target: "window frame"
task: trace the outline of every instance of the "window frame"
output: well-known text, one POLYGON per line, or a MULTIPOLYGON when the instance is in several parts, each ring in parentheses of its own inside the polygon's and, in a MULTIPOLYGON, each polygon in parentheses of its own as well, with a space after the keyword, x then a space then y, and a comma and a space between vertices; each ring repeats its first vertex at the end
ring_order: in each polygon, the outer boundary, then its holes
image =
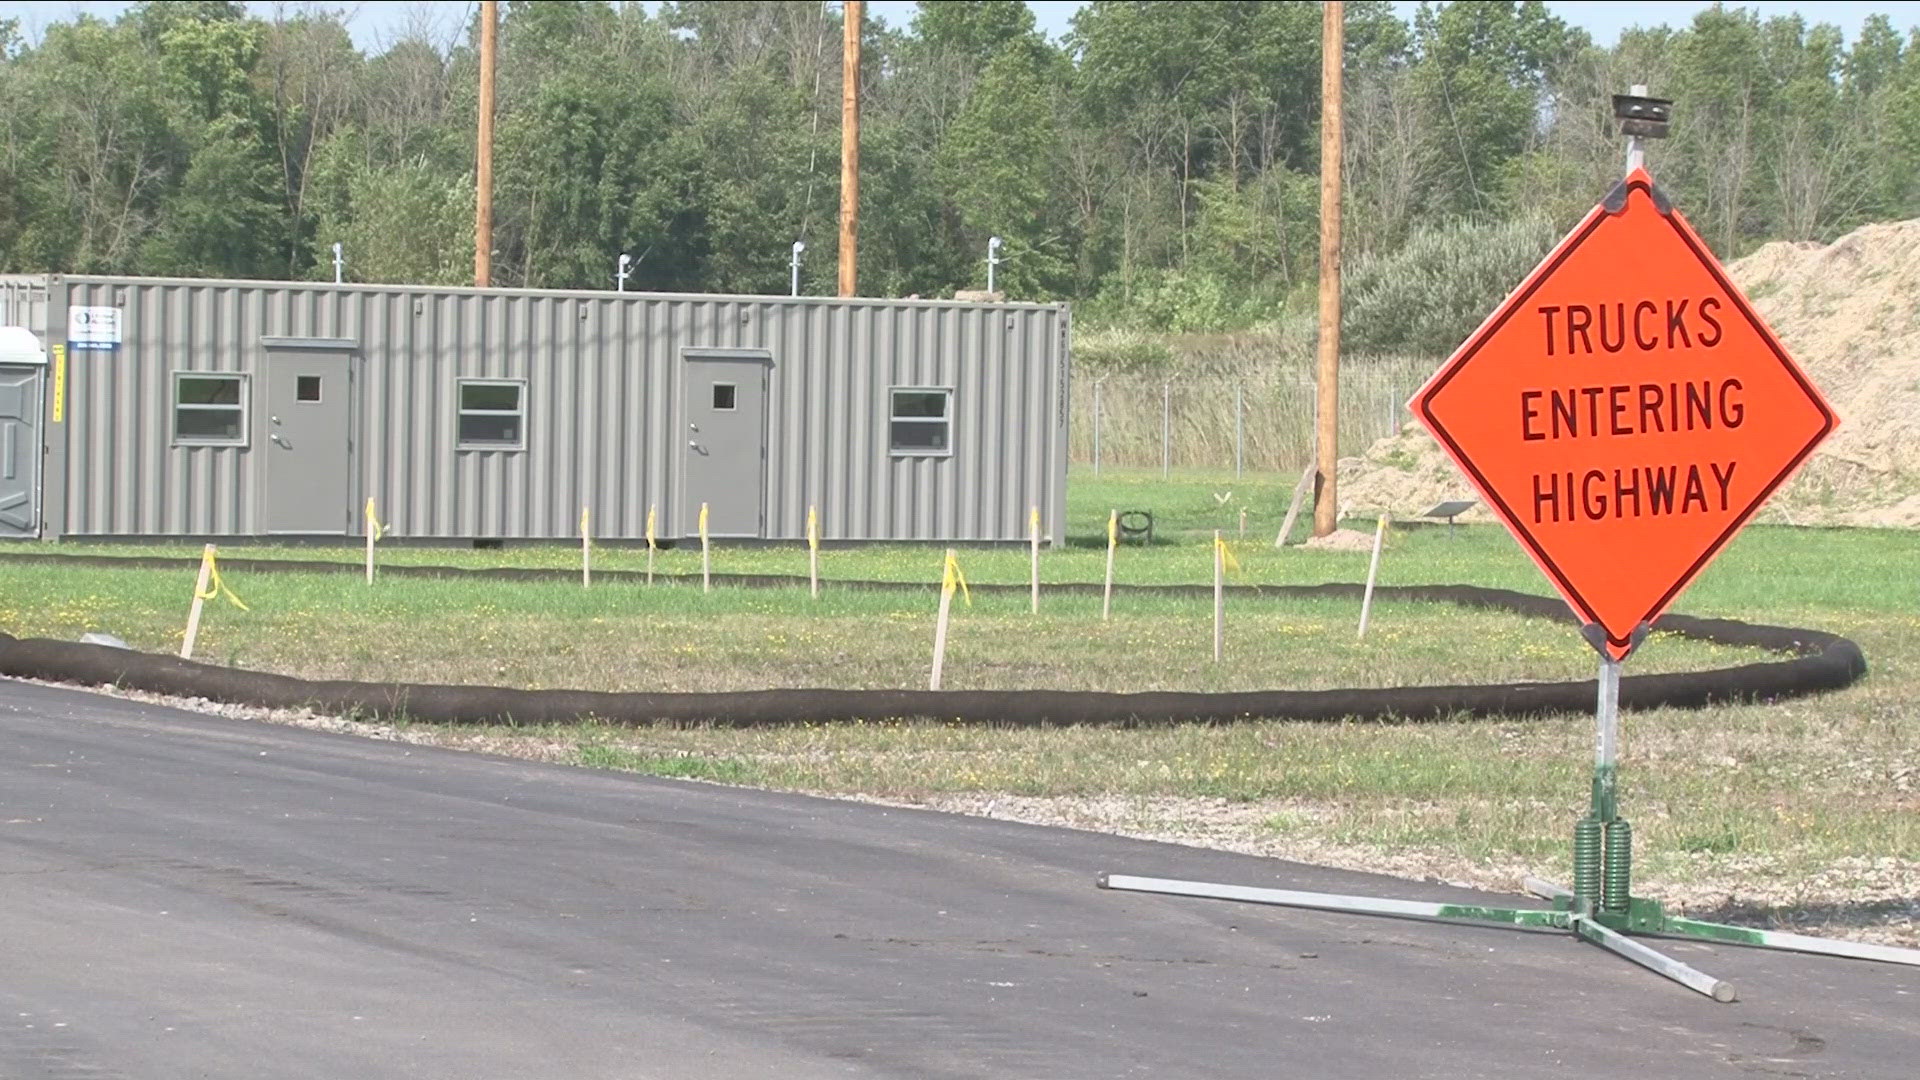
POLYGON ((888 439, 888 455, 893 458, 944 458, 954 456, 955 428, 954 403, 956 395, 955 386, 891 385, 887 390, 885 416, 888 439), (894 438, 894 425, 900 423, 931 426, 944 425, 947 436, 944 449, 896 446, 894 438), (896 396, 901 393, 938 394, 943 396, 945 403, 942 415, 938 417, 900 416, 896 414, 896 396))
POLYGON ((457 377, 455 381, 454 406, 455 450, 462 452, 524 452, 527 446, 528 380, 523 378, 457 377), (462 433, 462 420, 468 415, 492 417, 509 416, 518 419, 517 440, 511 443, 497 441, 469 442, 462 433), (496 409, 469 409, 464 406, 464 390, 470 386, 511 386, 517 388, 517 408, 512 410, 496 409))
POLYGON ((251 376, 244 372, 175 369, 171 373, 169 412, 169 426, 172 447, 247 447, 251 445, 250 411, 251 407, 251 376), (183 434, 179 424, 181 409, 235 413, 239 420, 236 436, 230 438, 183 434), (215 379, 235 382, 240 390, 238 404, 214 403, 184 403, 181 399, 182 382, 188 379, 215 379))

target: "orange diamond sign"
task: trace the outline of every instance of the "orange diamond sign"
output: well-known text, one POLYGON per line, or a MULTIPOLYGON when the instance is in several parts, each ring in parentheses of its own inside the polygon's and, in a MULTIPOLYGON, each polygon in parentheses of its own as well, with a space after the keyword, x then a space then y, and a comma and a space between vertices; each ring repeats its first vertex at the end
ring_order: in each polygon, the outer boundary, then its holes
POLYGON ((1834 428, 1835 414, 1644 169, 1636 169, 1564 239, 1410 401, 1410 407, 1585 623, 1604 630, 1606 652, 1618 660, 1631 651, 1636 628, 1653 622, 1834 428))

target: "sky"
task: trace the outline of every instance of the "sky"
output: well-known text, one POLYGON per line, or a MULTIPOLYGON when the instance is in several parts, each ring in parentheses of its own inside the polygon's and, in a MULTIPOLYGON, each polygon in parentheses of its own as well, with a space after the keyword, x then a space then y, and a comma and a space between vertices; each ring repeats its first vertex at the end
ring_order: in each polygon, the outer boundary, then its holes
MULTIPOLYGON (((348 11, 350 29, 361 48, 381 48, 416 25, 426 27, 436 39, 455 36, 474 6, 467 0, 336 0, 330 3, 256 2, 247 5, 266 18, 277 9, 294 10, 311 5, 348 11)), ((1617 0, 1549 0, 1548 7, 1567 22, 1587 30, 1600 44, 1612 44, 1626 27, 1654 23, 1682 24, 1690 20, 1695 12, 1712 5, 1704 2, 1624 3, 1617 0)), ((1811 22, 1837 23, 1851 41, 1869 13, 1886 13, 1901 31, 1920 26, 1920 0, 1826 0, 1822 2, 1735 2, 1729 6, 1757 9, 1763 17, 1799 12, 1811 22)), ((110 19, 132 4, 107 0, 0 0, 0 19, 18 19, 28 40, 37 40, 47 23, 70 20, 80 11, 110 19)), ((1076 0, 1028 0, 1042 30, 1057 38, 1068 31, 1073 13, 1084 5, 1076 0)), ((909 0, 874 0, 867 5, 870 16, 903 28, 911 19, 917 5, 909 0)), ((1408 17, 1418 5, 1411 0, 1396 0, 1395 7, 1408 17)))

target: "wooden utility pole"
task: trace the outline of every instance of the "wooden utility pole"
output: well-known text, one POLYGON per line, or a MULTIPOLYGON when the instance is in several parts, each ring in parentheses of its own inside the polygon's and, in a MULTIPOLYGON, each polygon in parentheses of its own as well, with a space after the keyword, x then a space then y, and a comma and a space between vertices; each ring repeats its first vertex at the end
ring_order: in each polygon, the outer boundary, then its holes
POLYGON ((480 5, 481 14, 478 103, 478 129, 476 153, 475 282, 476 287, 489 287, 490 281, 492 234, 492 152, 495 99, 496 35, 498 17, 496 0, 484 0, 480 5))
POLYGON ((1323 3, 1323 31, 1320 231, 1317 420, 1317 476, 1313 535, 1325 536, 1337 529, 1338 405, 1338 376, 1340 321, 1340 235, 1342 131, 1343 3, 1339 0, 1323 3))
POLYGON ((843 298, 857 295, 857 252, 859 173, 859 86, 861 62, 861 38, 864 5, 861 0, 845 0, 843 7, 843 80, 841 202, 839 218, 838 291, 843 298))

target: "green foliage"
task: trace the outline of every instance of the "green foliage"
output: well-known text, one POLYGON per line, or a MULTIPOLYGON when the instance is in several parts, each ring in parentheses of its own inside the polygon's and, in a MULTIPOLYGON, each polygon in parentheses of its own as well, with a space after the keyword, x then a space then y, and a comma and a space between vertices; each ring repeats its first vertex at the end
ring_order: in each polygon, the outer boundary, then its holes
MULTIPOLYGON (((1067 287, 1066 245, 1053 194, 1058 186, 1060 134, 1053 115, 1053 94, 1046 59, 1023 41, 1014 41, 987 65, 966 104, 949 128, 936 173, 949 193, 964 239, 983 251, 990 236, 999 235, 1005 243, 999 275, 1003 291, 1023 298, 1050 299, 1067 287)), ((985 265, 981 265, 979 285, 984 285, 985 265)))
POLYGON ((1015 43, 1024 43, 1031 47, 1045 47, 1038 39, 1033 13, 1022 0, 920 0, 911 27, 913 36, 927 54, 958 59, 977 69, 985 67, 1015 43))
POLYGON ((1424 136, 1435 144, 1434 159, 1452 182, 1435 188, 1431 205, 1442 211, 1488 211, 1501 165, 1526 150, 1536 129, 1536 111, 1551 72, 1563 65, 1584 43, 1584 36, 1550 14, 1539 0, 1520 2, 1483 2, 1422 5, 1415 22, 1420 54, 1413 66, 1414 91, 1428 120, 1424 136))
POLYGON ((610 81, 563 74, 542 81, 523 104, 504 117, 498 129, 496 203, 505 245, 498 257, 504 265, 517 265, 523 283, 542 287, 604 282, 623 242, 640 259, 635 287, 672 284, 670 268, 678 261, 671 230, 674 209, 667 197, 673 172, 670 93, 656 83, 638 79, 610 81))
POLYGON ((160 223, 143 245, 143 267, 166 276, 260 277, 275 269, 272 245, 276 233, 277 211, 272 164, 264 155, 252 124, 226 113, 207 124, 178 186, 163 205, 160 223))
POLYGON ((1342 348, 1360 353, 1444 355, 1456 347, 1544 256, 1558 237, 1558 227, 1543 220, 1523 217, 1495 223, 1464 222, 1418 231, 1400 249, 1361 259, 1343 280, 1342 348))
POLYGON ((1195 265, 1228 281, 1287 282, 1311 277, 1317 256, 1319 221, 1319 184, 1317 176, 1276 166, 1243 183, 1209 180, 1196 183, 1198 210, 1195 265))
POLYGON ((1278 301, 1239 289, 1220 273, 1197 269, 1151 270, 1138 272, 1131 290, 1111 289, 1088 303, 1090 321, 1137 329, 1190 333, 1244 328, 1276 313, 1278 301))
MULTIPOLYGON (((869 21, 862 35, 860 291, 934 297, 984 285, 987 237, 1005 239, 997 284, 1014 300, 1075 300, 1079 323, 1204 334, 1299 321, 1317 274, 1321 5, 1289 2, 1093 0, 1062 43, 1046 41, 1022 0, 925 1, 904 29, 869 21)), ((1355 348, 1446 349, 1525 264, 1538 216, 1564 229, 1618 177, 1622 148, 1607 97, 1641 80, 1677 102, 1674 137, 1649 150, 1654 172, 1718 252, 1731 257, 1771 238, 1828 239, 1867 221, 1920 215, 1920 39, 1879 15, 1850 44, 1834 26, 1725 5, 1596 44, 1536 0, 1419 5, 1352 0, 1346 10, 1343 232, 1355 348)), ((133 4, 111 22, 79 14, 31 42, 0 19, 0 270, 327 278, 338 241, 351 279, 451 283, 470 280, 478 22, 453 46, 408 36, 370 52, 355 47, 339 13, 209 0, 133 4)), ((630 288, 784 293, 790 243, 806 241, 802 290, 831 292, 835 278, 840 146, 841 6, 801 0, 688 0, 652 5, 586 0, 514 0, 500 26, 492 265, 495 284, 605 289, 621 252, 636 258, 630 288)), ((1150 363, 1130 353, 1111 358, 1116 370, 1150 363)))
POLYGON ((373 169, 350 162, 326 162, 316 168, 344 188, 344 197, 321 215, 312 254, 314 276, 330 275, 331 243, 341 242, 352 270, 352 280, 393 283, 456 284, 470 282, 473 262, 473 233, 470 226, 474 195, 471 177, 444 175, 422 159, 373 169), (336 178, 330 170, 337 167, 346 173, 336 178))
POLYGON ((1111 326, 1101 329, 1076 333, 1073 343, 1073 360, 1077 376, 1094 376, 1151 372, 1165 367, 1173 361, 1174 355, 1164 336, 1119 326, 1111 326))

